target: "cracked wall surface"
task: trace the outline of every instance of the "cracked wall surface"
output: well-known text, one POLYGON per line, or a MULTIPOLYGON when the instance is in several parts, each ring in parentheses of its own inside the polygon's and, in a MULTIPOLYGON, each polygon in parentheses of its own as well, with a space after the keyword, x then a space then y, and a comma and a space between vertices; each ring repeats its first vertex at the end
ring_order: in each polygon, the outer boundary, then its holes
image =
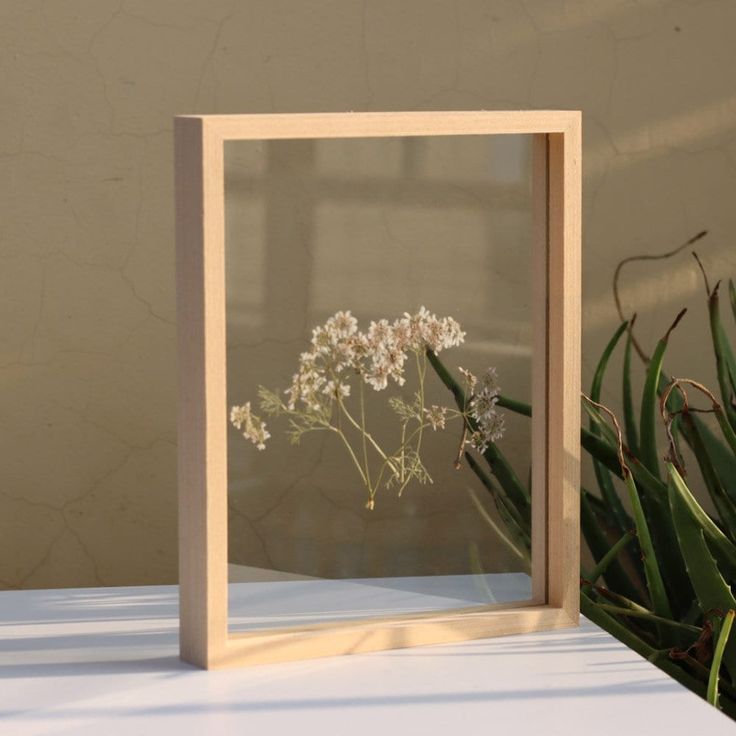
MULTIPOLYGON (((529 0, 337 1, 255 0, 4 0, 0 5, 0 162, 0 382, 0 587, 39 587, 160 583, 175 582, 175 335, 171 117, 178 113, 569 107, 584 111, 584 383, 588 383, 598 355, 618 321, 609 287, 614 267, 625 256, 669 250, 705 227, 710 233, 698 248, 712 281, 736 274, 736 210, 732 203, 736 182, 735 4, 729 0, 529 0)), ((668 361, 672 371, 714 385, 702 283, 691 257, 685 252, 665 266, 659 262, 627 267, 622 294, 625 309, 639 312, 639 337, 650 347, 683 305, 690 311, 673 338, 668 361)), ((615 407, 618 388, 612 380, 604 396, 615 407)))

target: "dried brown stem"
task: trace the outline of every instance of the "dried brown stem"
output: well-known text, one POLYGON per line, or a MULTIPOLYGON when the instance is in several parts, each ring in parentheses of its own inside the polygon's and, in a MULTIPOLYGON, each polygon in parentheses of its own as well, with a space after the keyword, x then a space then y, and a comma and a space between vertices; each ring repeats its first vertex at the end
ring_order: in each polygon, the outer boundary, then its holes
MULTIPOLYGON (((626 258, 619 262, 615 270, 613 280, 613 293, 617 311, 621 321, 625 321, 628 317, 625 317, 620 297, 619 286, 619 280, 621 272, 624 266, 630 263, 641 261, 650 261, 667 259, 679 253, 707 235, 708 230, 703 230, 692 237, 684 243, 669 251, 661 254, 653 255, 639 255, 626 258)), ((644 363, 648 363, 650 358, 644 351, 634 335, 632 330, 633 322, 629 327, 632 343, 637 353, 644 363)))
POLYGON ((624 479, 630 474, 630 470, 625 461, 624 452, 623 435, 618 421, 614 412, 604 405, 593 400, 584 393, 582 393, 582 398, 598 410, 607 415, 611 422, 617 437, 617 455, 624 479))
POLYGON ((672 426, 677 416, 686 415, 691 412, 710 413, 716 413, 723 408, 711 391, 701 383, 689 378, 672 378, 660 397, 660 412, 665 428, 669 447, 666 459, 670 460, 681 474, 685 474, 684 462, 677 448, 672 430, 672 426), (688 394, 683 387, 684 385, 693 387, 708 397, 712 403, 712 407, 708 409, 692 407, 689 406, 688 394), (667 408, 667 403, 674 389, 678 391, 683 401, 682 409, 671 411, 667 408))
POLYGON ((467 436, 468 428, 465 420, 463 424, 463 429, 460 440, 457 454, 454 463, 454 468, 459 471, 462 465, 462 460, 464 452, 464 448, 467 440, 467 436))

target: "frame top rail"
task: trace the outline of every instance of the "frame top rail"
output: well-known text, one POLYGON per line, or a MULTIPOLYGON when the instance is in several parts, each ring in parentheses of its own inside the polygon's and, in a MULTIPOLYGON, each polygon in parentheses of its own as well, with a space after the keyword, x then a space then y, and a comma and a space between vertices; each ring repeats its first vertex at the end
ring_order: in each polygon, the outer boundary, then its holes
POLYGON ((203 125, 205 132, 221 140, 259 140, 313 138, 392 137, 460 135, 489 135, 549 133, 571 133, 581 125, 581 111, 561 110, 521 110, 517 111, 427 111, 273 114, 203 115, 177 115, 175 121, 197 120, 203 125))

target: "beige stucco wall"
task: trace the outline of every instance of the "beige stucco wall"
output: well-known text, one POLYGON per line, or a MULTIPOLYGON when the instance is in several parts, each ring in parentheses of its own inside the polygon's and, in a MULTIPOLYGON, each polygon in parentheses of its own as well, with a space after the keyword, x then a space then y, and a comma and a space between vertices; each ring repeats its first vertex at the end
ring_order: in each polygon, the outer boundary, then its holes
MULTIPOLYGON (((615 262, 627 255, 668 249, 704 227, 711 233, 700 250, 713 278, 735 274, 736 96, 734 89, 736 5, 730 0, 691 2, 601 0, 337 2, 186 0, 6 0, 0 4, 0 264, 0 586, 25 587, 170 582, 175 581, 175 315, 174 311, 171 118, 174 113, 559 107, 582 108, 585 116, 585 380, 601 346, 617 321, 609 290, 615 262)), ((666 267, 656 263, 630 269, 624 301, 639 310, 641 338, 651 342, 683 304, 692 309, 671 347, 673 369, 713 384, 701 284, 689 256, 684 255, 666 267)))

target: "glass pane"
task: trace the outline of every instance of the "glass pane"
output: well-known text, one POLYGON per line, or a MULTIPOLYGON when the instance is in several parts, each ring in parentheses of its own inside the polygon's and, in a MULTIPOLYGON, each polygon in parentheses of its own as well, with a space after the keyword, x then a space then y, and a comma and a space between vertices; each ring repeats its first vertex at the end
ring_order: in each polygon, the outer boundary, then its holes
POLYGON ((528 543, 529 511, 513 496, 499 512, 501 482, 477 447, 489 441, 508 460, 519 487, 529 489, 530 465, 530 420, 494 405, 496 391, 528 403, 531 397, 531 136, 444 137, 229 142, 225 144, 228 411, 235 406, 228 438, 230 626, 236 630, 522 601, 531 598, 528 543), (424 352, 427 346, 466 390, 470 399, 459 407, 424 352), (475 375, 477 384, 460 372, 460 366, 475 375))

